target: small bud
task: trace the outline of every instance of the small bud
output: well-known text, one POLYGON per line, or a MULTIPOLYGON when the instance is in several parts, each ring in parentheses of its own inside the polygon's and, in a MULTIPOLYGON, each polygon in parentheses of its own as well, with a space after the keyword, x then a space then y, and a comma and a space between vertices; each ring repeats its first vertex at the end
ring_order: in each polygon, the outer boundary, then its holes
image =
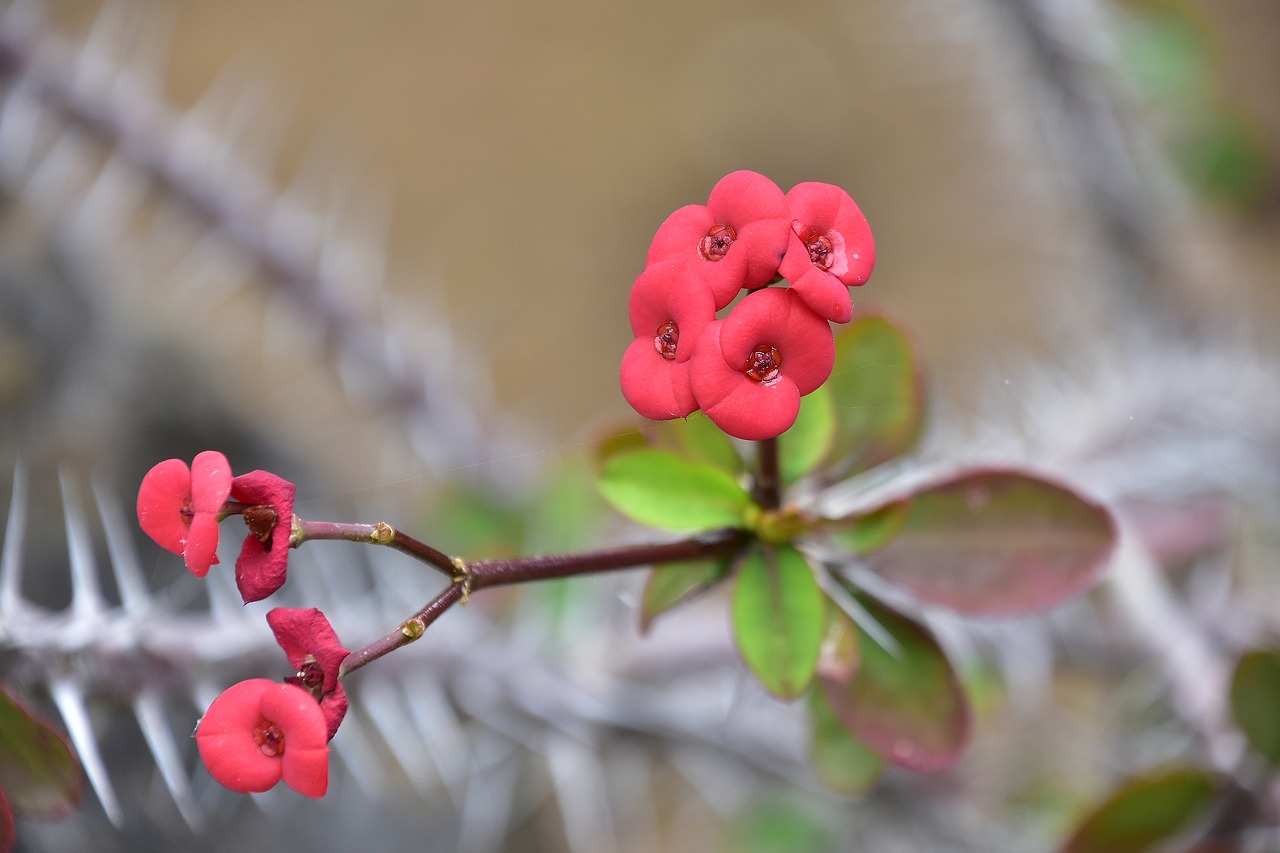
POLYGON ((403 623, 400 627, 401 633, 411 641, 416 640, 422 636, 425 631, 425 622, 420 618, 413 618, 403 623))
POLYGON ((374 525, 374 529, 370 536, 370 541, 376 544, 385 545, 389 544, 393 541, 395 534, 394 529, 388 524, 384 522, 379 522, 374 525))

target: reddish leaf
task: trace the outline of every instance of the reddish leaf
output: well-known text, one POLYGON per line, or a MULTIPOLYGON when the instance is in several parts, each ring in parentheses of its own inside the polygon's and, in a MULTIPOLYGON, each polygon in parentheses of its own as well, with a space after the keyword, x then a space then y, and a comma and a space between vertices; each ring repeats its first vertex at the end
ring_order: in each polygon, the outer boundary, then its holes
POLYGON ((5 798, 4 791, 0 787, 0 853, 10 853, 16 841, 16 830, 12 813, 5 798))
POLYGON ((911 496, 909 514, 896 535, 868 557, 868 565, 886 579, 906 587, 922 599, 960 612, 978 615, 1018 614, 1045 608, 1089 587, 1109 560, 1117 536, 1110 512, 1060 485, 1017 471, 975 470, 918 490, 911 496))
POLYGON ((1220 780, 1214 774, 1195 768, 1181 768, 1133 779, 1114 791, 1081 822, 1072 836, 1061 849, 1061 853, 1142 853, 1156 848, 1186 832, 1205 816, 1217 795, 1220 780))
POLYGON ((38 817, 59 817, 78 807, 82 795, 80 767, 68 743, 47 721, 30 711, 5 688, 0 685, 0 789, 4 790, 14 809, 38 817))
POLYGON ((812 714, 812 728, 810 748, 810 758, 816 774, 827 788, 847 796, 858 796, 866 792, 882 773, 884 763, 881 757, 851 736, 836 715, 822 690, 813 690, 810 695, 810 707, 812 714))
POLYGON ((934 772, 948 768, 958 760, 969 738, 971 712, 955 672, 935 639, 924 626, 865 595, 858 594, 857 600, 893 641, 893 647, 886 648, 860 626, 858 630, 859 661, 857 671, 846 684, 819 675, 820 684, 831 707, 846 729, 856 738, 888 761, 922 772, 934 772))

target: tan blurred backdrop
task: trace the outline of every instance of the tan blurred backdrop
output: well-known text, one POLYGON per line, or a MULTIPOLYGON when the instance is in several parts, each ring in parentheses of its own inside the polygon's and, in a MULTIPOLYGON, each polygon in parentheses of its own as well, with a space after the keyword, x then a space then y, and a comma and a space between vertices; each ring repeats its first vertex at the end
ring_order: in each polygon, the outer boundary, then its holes
MULTIPOLYGON (((854 301, 889 307, 915 330, 943 391, 961 400, 989 377, 993 357, 1021 359, 1056 323, 1106 323, 1107 297, 1100 291, 1102 247, 1071 176, 1058 169, 1028 65, 996 4, 952 0, 828 2, 474 3, 185 0, 154 7, 173 26, 168 93, 177 107, 192 105, 224 71, 256 76, 268 84, 284 129, 278 170, 283 183, 314 148, 390 192, 392 263, 406 289, 442 285, 459 334, 492 358, 500 400, 536 434, 579 437, 592 425, 628 411, 616 389, 616 366, 627 339, 626 295, 654 229, 675 206, 701 201, 719 175, 739 167, 763 171, 785 188, 804 179, 839 183, 857 198, 876 231, 878 271, 854 301)), ((1173 249, 1164 285, 1211 310, 1252 304, 1269 323, 1279 319, 1275 191, 1268 202, 1244 214, 1178 203, 1169 207, 1164 238, 1173 249)), ((1279 149, 1280 7, 1263 0, 1191 4, 1217 46, 1215 84, 1249 110, 1273 158, 1279 149)), ((86 33, 100 3, 60 0, 50 4, 54 19, 70 34, 86 33)))

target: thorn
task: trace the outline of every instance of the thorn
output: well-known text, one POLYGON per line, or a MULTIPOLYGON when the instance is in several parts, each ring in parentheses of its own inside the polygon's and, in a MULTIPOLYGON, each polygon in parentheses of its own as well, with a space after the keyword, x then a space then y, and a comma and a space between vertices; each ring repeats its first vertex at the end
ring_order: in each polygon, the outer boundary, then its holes
POLYGON ((106 610, 100 587, 90 535, 76 487, 66 472, 62 471, 59 476, 62 494, 72 582, 72 610, 78 620, 94 620, 106 610))
POLYGON ((202 816, 193 796, 180 752, 173 732, 169 726, 160 696, 153 690, 147 689, 135 696, 133 707, 138 723, 167 788, 184 820, 193 831, 200 831, 202 824, 202 816))
POLYGON ((22 604, 21 591, 22 556, 25 527, 27 492, 26 466, 19 459, 14 468, 11 501, 5 531, 3 550, 0 550, 0 614, 9 617, 19 610, 22 604))
POLYGON ((143 577, 128 525, 118 499, 102 485, 100 481, 94 479, 91 484, 106 536, 108 553, 125 613, 132 615, 140 615, 150 610, 153 602, 151 594, 143 577))
POLYGON ((123 813, 106 771, 96 739, 89 722, 84 696, 79 687, 64 679, 56 679, 50 685, 50 691, 86 774, 110 822, 117 828, 121 828, 124 820, 123 813))

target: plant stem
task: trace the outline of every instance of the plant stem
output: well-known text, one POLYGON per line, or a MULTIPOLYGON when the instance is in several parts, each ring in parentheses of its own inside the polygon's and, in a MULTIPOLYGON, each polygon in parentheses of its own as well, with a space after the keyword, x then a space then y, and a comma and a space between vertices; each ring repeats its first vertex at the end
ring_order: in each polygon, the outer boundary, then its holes
POLYGON ((730 556, 743 548, 752 538, 744 531, 733 528, 722 528, 691 538, 670 543, 627 546, 568 554, 477 561, 471 564, 449 564, 455 580, 421 610, 394 631, 364 647, 351 652, 343 662, 340 673, 344 676, 420 637, 424 629, 471 591, 495 586, 570 577, 585 574, 681 561, 730 556))
POLYGON ((761 508, 767 510, 779 509, 781 501, 778 448, 776 437, 757 441, 757 457, 758 470, 753 489, 753 496, 761 508))
POLYGON ((305 521, 295 517, 295 525, 291 540, 291 547, 298 547, 306 541, 317 540, 337 540, 386 545, 416 558, 436 568, 450 578, 454 578, 455 570, 452 559, 442 552, 402 532, 396 530, 384 522, 373 524, 309 521, 305 521))

